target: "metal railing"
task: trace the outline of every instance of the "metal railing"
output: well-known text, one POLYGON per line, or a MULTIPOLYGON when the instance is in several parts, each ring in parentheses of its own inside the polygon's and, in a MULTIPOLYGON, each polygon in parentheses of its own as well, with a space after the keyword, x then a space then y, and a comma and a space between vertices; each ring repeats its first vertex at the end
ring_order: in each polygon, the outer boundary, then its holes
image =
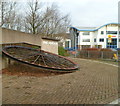
POLYGON ((116 51, 78 51, 77 56, 79 58, 84 58, 97 59, 114 59, 114 55, 115 53, 118 57, 118 52, 116 51))

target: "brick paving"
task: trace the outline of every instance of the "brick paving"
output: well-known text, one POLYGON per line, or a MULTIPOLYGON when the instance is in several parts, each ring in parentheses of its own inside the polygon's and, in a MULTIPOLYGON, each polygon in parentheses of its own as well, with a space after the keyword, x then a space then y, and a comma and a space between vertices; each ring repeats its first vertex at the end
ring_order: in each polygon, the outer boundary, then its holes
POLYGON ((3 98, 3 104, 106 104, 111 102, 117 99, 118 97, 118 69, 119 68, 108 65, 102 63, 92 62, 86 60, 76 59, 72 59, 76 62, 77 62, 81 69, 77 71, 78 72, 53 76, 38 77, 32 76, 23 76, 11 75, 3 74, 3 80, 2 78, 3 84, 3 98))

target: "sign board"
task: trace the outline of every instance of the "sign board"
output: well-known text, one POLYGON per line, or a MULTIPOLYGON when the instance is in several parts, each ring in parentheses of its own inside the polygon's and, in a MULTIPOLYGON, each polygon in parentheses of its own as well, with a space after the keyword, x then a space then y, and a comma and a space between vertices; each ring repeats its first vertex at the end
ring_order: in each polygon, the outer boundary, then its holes
POLYGON ((111 39, 112 35, 108 35, 108 43, 112 43, 112 37, 111 39))
POLYGON ((108 43, 112 43, 112 38, 108 38, 108 43))
POLYGON ((108 35, 108 38, 111 38, 112 36, 113 35, 108 35))
POLYGON ((113 36, 111 37, 115 37, 117 36, 113 36))

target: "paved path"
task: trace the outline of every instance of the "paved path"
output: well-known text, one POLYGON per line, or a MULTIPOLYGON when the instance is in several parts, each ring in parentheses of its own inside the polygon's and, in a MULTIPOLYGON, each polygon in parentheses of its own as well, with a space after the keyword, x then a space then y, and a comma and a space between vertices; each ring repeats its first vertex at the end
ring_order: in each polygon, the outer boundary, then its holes
POLYGON ((76 72, 68 74, 54 76, 44 77, 23 76, 18 77, 18 76, 3 75, 3 104, 105 104, 110 103, 118 98, 118 90, 117 92, 118 86, 118 69, 117 67, 106 64, 79 59, 74 59, 74 61, 78 63, 80 67, 80 70, 76 72))

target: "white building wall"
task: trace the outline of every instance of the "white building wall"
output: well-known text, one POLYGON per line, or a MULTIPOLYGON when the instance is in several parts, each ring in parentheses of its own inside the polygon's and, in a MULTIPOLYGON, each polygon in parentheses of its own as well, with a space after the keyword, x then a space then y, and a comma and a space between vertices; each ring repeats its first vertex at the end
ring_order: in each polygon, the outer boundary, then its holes
POLYGON ((91 42, 91 36, 92 36, 90 32, 90 35, 83 35, 84 31, 82 32, 80 32, 80 45, 90 45, 92 43, 88 42, 83 42, 83 39, 90 39, 91 42))
POLYGON ((97 45, 98 45, 98 38, 97 34, 98 36, 98 31, 94 31, 94 33, 93 37, 94 35, 93 39, 96 39, 96 42, 94 42, 94 46, 97 45))
MULTIPOLYGON (((109 34, 107 34, 107 31, 118 31, 118 25, 112 25, 114 24, 110 25, 112 24, 102 27, 96 31, 92 31, 91 30, 90 35, 84 35, 82 34, 86 31, 83 31, 79 32, 78 43, 80 45, 90 45, 91 47, 95 47, 95 45, 100 45, 103 47, 101 48, 106 48, 107 44, 107 39, 109 34), (83 39, 90 39, 90 42, 83 42, 83 39), (102 42, 98 41, 102 38, 104 39, 104 42, 102 42), (101 31, 104 31, 104 34, 101 34, 101 31), (96 42, 94 42, 94 39, 96 39, 96 42)), ((109 35, 115 36, 111 38, 115 38, 119 39, 120 38, 119 34, 114 34, 116 35, 112 34, 109 35)), ((118 44, 117 47, 118 49, 120 46, 120 42, 116 43, 118 44)))
MULTIPOLYGON (((99 29, 98 32, 98 36, 97 34, 98 37, 97 42, 98 40, 98 45, 102 45, 102 48, 106 48, 107 44, 106 46, 107 42, 108 35, 116 36, 114 37, 110 37, 113 38, 118 38, 118 34, 108 34, 105 32, 110 31, 118 31, 118 26, 116 25, 108 25, 106 26, 105 26, 99 29), (104 38, 104 42, 99 42, 100 37, 101 38, 104 38), (104 34, 102 36, 101 31, 104 31, 104 34)), ((118 47, 118 46, 117 45, 117 47, 118 47)))
POLYGON ((107 44, 106 39, 107 35, 106 34, 106 26, 101 28, 97 31, 99 33, 95 36, 97 36, 97 45, 102 45, 102 48, 106 48, 106 42, 107 44), (103 39, 104 39, 104 42, 101 42, 98 40, 103 39), (101 31, 104 31, 104 34, 101 34, 101 31))
MULTIPOLYGON (((120 41, 119 43, 120 39, 120 34, 118 34, 118 48, 120 48, 120 41)), ((118 31, 120 31, 120 26, 119 24, 118 31)))
POLYGON ((90 38, 91 36, 90 40, 91 38, 90 42, 91 48, 94 47, 95 47, 96 43, 95 41, 94 43, 94 39, 96 39, 96 31, 92 32, 89 33, 91 33, 90 38))
POLYGON ((94 46, 96 42, 94 42, 94 38, 96 38, 95 34, 96 32, 91 31, 89 35, 84 35, 82 34, 86 31, 84 31, 80 32, 80 34, 79 41, 80 39, 79 44, 80 45, 90 45, 90 47, 94 47, 94 46), (83 39, 90 39, 90 42, 83 42, 83 39))

